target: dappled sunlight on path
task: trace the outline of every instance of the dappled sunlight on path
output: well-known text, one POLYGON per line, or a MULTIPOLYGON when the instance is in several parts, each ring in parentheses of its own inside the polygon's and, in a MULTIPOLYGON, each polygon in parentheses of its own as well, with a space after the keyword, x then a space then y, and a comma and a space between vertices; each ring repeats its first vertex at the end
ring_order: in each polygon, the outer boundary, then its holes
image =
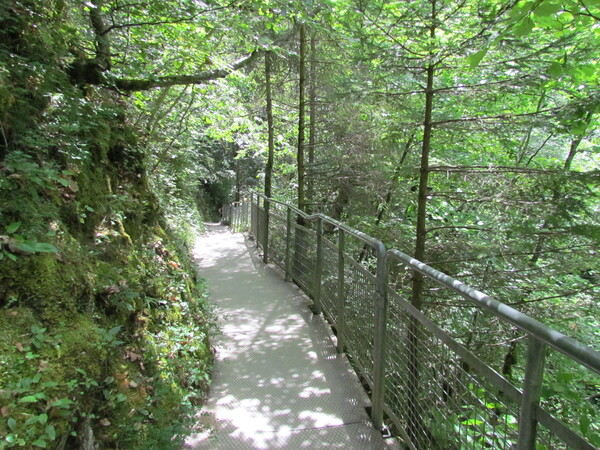
POLYGON ((186 439, 186 447, 218 449, 251 448, 261 449, 282 448, 333 448, 378 449, 386 446, 380 434, 373 429, 364 408, 369 405, 369 401, 344 356, 337 354, 326 324, 320 316, 314 316, 307 308, 307 299, 291 283, 285 283, 275 270, 261 263, 250 242, 246 243, 243 235, 231 233, 226 227, 208 224, 208 232, 198 239, 195 252, 202 276, 207 279, 211 301, 216 307, 223 333, 213 341, 217 352, 217 359, 208 401, 198 416, 197 432, 186 439))

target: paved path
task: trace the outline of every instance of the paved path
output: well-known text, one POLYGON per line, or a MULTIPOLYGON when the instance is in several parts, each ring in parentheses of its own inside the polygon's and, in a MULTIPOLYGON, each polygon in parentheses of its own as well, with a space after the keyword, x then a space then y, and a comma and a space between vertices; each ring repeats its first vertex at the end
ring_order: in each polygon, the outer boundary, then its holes
POLYGON ((250 241, 246 243, 242 234, 234 234, 224 227, 209 224, 207 233, 198 239, 195 251, 202 276, 207 279, 211 302, 215 304, 221 322, 222 334, 214 341, 217 359, 208 401, 198 416, 197 432, 186 439, 186 447, 200 449, 314 449, 319 448, 378 449, 387 447, 379 433, 373 429, 364 408, 369 405, 369 400, 358 382, 345 357, 337 354, 327 326, 321 317, 313 315, 307 308, 308 301, 293 284, 285 283, 274 269, 261 263, 250 241))

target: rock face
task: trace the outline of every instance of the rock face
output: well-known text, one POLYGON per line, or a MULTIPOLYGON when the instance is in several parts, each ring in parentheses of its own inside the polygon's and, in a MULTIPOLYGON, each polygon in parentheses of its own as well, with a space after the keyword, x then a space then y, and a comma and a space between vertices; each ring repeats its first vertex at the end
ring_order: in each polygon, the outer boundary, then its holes
POLYGON ((97 450, 100 448, 94 437, 94 432, 89 419, 86 419, 83 424, 82 429, 81 446, 81 450, 97 450))

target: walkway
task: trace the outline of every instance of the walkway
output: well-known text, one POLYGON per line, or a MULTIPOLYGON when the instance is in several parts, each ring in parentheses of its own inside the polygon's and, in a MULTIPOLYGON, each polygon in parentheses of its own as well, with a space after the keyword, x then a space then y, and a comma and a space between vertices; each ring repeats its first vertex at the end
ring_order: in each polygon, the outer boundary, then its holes
POLYGON ((215 305, 221 322, 222 334, 214 343, 217 357, 209 398, 198 417, 198 432, 187 438, 185 447, 199 449, 312 449, 321 448, 372 449, 388 448, 380 434, 373 429, 364 408, 370 403, 344 356, 337 355, 328 327, 321 317, 313 315, 307 308, 308 301, 291 283, 285 283, 273 268, 263 265, 252 246, 253 242, 245 242, 242 234, 234 234, 223 226, 208 224, 208 232, 198 239, 195 252, 203 278, 207 279, 211 300, 215 305))

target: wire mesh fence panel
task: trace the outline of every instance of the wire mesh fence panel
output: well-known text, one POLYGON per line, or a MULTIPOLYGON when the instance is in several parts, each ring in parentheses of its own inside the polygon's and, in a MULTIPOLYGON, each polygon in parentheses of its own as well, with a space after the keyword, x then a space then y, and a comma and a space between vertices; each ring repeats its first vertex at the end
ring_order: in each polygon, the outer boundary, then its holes
POLYGON ((231 221, 232 228, 237 232, 245 231, 249 228, 250 205, 249 200, 244 201, 234 205, 231 209, 230 213, 231 221))
POLYGON ((271 213, 269 220, 269 231, 268 256, 269 260, 277 265, 285 271, 286 248, 287 232, 287 218, 277 213, 271 213))
POLYGON ((373 364, 374 330, 375 315, 374 300, 376 292, 376 278, 371 273, 353 259, 346 255, 344 263, 345 304, 344 308, 345 322, 345 337, 347 345, 347 351, 353 361, 359 368, 368 383, 372 385, 373 377, 373 364))
POLYGON ((293 226, 295 231, 292 245, 293 249, 292 254, 292 278, 305 293, 311 297, 314 295, 314 271, 316 264, 316 233, 308 228, 297 223, 293 226))
POLYGON ((323 239, 323 261, 321 283, 321 305, 325 314, 332 324, 336 324, 338 315, 337 307, 338 297, 338 272, 339 262, 338 247, 327 239, 323 239))
MULTIPOLYGON (((541 407, 584 441, 587 441, 596 447, 600 448, 600 376, 587 368, 576 363, 554 349, 549 349, 546 353, 546 368, 542 390, 541 407)), ((576 446, 575 441, 570 447, 555 438, 556 427, 551 424, 540 429, 540 448, 553 449, 570 448, 576 446)))
POLYGON ((256 237, 258 242, 260 246, 264 248, 264 245, 266 233, 266 214, 264 208, 257 206, 257 233, 256 237))
POLYGON ((397 433, 403 436, 419 448, 474 448, 488 448, 509 449, 516 444, 518 435, 518 405, 509 399, 475 367, 465 361, 455 350, 456 345, 461 347, 463 352, 469 351, 445 333, 432 322, 421 316, 421 321, 417 320, 406 306, 406 301, 391 291, 388 312, 388 368, 386 376, 386 403, 397 433), (423 326, 422 321, 427 321, 428 327, 423 326), (448 345, 452 341, 453 349, 448 345))
POLYGON ((250 230, 255 239, 258 239, 258 204, 253 202, 251 205, 251 228, 250 230))
MULTIPOLYGON (((286 205, 275 202, 270 211, 268 257, 283 268, 308 296, 320 298, 320 305, 333 326, 342 328, 340 349, 345 348, 353 364, 373 393, 373 411, 384 409, 391 428, 413 448, 436 449, 508 449, 526 445, 528 433, 535 440, 535 449, 600 448, 600 382, 597 353, 587 348, 582 355, 559 341, 566 337, 482 293, 395 250, 382 251, 383 244, 357 231, 325 218, 300 222, 301 213, 286 205), (387 319, 376 321, 377 308, 385 300, 377 295, 377 287, 386 283, 380 271, 383 253, 389 270, 387 319), (415 270, 425 276, 418 310, 404 299, 411 298, 415 270), (532 387, 543 371, 540 407, 535 406, 539 392, 532 387), (536 354, 542 355, 543 346, 548 346, 545 369, 536 354), (528 361, 538 368, 532 371, 527 368, 528 361), (387 320, 387 332, 383 332, 382 321, 387 320), (378 380, 384 380, 383 402, 381 385, 378 380), (322 252, 317 259, 318 241, 322 252), (385 347, 385 364, 377 364, 382 361, 385 347), (568 357, 554 348, 561 348, 568 357), (343 254, 340 267, 340 250, 343 254)), ((251 230, 262 246, 265 241, 265 211, 257 204, 252 205, 251 230)), ((224 215, 235 217, 237 210, 224 210, 224 215)), ((242 208, 236 223, 243 223, 244 212, 242 208)))

